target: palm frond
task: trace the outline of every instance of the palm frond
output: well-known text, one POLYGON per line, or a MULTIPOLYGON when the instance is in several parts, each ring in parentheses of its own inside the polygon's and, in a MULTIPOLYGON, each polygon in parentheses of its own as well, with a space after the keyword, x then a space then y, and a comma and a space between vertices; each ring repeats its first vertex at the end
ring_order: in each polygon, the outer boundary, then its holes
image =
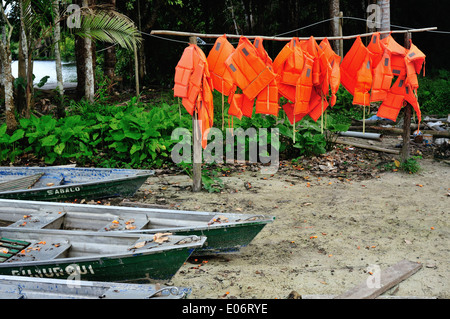
POLYGON ((81 28, 74 31, 74 33, 83 37, 89 37, 96 40, 117 44, 125 48, 132 50, 141 43, 142 38, 137 28, 132 20, 126 16, 118 12, 110 10, 98 10, 94 11, 90 10, 83 10, 81 28))

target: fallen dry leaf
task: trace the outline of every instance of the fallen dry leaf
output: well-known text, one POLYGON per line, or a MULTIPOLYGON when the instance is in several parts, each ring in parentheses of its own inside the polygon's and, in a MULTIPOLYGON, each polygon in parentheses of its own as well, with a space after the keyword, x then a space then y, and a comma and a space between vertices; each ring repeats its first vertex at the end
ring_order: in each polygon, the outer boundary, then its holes
POLYGON ((154 242, 157 243, 161 243, 165 242, 169 240, 169 237, 167 237, 173 234, 171 233, 156 233, 153 237, 154 242))
POLYGON ((145 241, 140 241, 142 242, 138 242, 133 246, 129 248, 130 250, 133 249, 137 249, 141 248, 145 246, 147 242, 145 241))

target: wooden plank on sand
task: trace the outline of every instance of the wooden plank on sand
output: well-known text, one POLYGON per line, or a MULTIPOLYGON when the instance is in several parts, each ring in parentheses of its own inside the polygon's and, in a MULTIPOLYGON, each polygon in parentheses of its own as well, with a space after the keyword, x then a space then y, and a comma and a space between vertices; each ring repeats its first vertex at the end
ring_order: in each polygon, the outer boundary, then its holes
POLYGON ((422 268, 422 264, 405 260, 403 260, 395 265, 390 267, 383 271, 379 274, 380 278, 379 285, 370 285, 365 281, 359 285, 334 298, 337 299, 371 299, 375 298, 407 278, 422 268))

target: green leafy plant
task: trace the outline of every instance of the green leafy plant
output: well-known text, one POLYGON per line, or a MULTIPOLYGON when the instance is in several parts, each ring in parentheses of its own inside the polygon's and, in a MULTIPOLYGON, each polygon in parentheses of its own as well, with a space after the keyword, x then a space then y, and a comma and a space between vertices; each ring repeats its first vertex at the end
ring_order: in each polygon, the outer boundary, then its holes
POLYGON ((400 169, 405 172, 410 174, 414 174, 420 171, 421 167, 417 160, 421 158, 420 156, 412 156, 400 164, 400 169))

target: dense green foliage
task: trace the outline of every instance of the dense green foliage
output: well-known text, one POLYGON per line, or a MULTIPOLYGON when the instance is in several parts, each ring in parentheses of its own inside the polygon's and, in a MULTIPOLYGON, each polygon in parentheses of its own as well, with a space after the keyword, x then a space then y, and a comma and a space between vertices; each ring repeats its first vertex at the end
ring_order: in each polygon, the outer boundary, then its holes
MULTIPOLYGON (((73 102, 66 118, 56 119, 49 115, 20 119, 19 128, 11 135, 7 135, 5 123, 0 128, 0 160, 4 165, 14 161, 26 154, 33 154, 36 159, 47 164, 64 164, 75 162, 81 165, 93 165, 101 167, 114 167, 147 168, 173 164, 170 154, 173 145, 179 141, 171 139, 174 128, 182 127, 192 130, 192 118, 177 101, 161 102, 155 105, 137 102, 134 97, 128 104, 115 105, 98 103, 92 104, 83 101, 73 102)), ((280 153, 293 158, 303 155, 314 155, 324 153, 329 142, 321 131, 321 124, 306 118, 297 125, 295 143, 293 141, 293 127, 280 111, 280 118, 256 114, 251 118, 233 121, 233 128, 246 130, 250 128, 278 128, 280 133, 280 153)), ((332 116, 327 116, 327 128, 332 131, 346 130, 348 126, 334 122, 332 116)), ((216 127, 221 125, 221 107, 216 103, 216 127)), ((271 141, 270 132, 266 140, 271 141)), ((250 142, 247 136, 246 145, 250 142)), ((220 98, 216 93, 216 100, 220 98)), ((226 122, 229 116, 225 115, 226 122)), ((223 132, 224 139, 227 134, 223 132)))
POLYGON ((137 168, 161 166, 169 158, 171 144, 175 142, 170 140, 171 131, 180 124, 177 109, 172 106, 165 104, 146 110, 135 101, 131 101, 128 105, 120 106, 91 105, 84 103, 76 103, 73 107, 71 115, 58 120, 49 115, 40 117, 33 116, 29 119, 21 119, 19 128, 11 136, 6 133, 6 123, 0 127, 0 161, 5 162, 14 161, 17 157, 29 152, 47 164, 64 164, 74 161, 82 165, 95 165, 103 167, 128 167, 137 168))
POLYGON ((450 92, 450 71, 441 69, 438 70, 436 75, 429 77, 420 78, 418 93, 420 103, 421 110, 423 114, 430 114, 435 115, 442 116, 446 117, 450 112, 449 102, 450 92))

